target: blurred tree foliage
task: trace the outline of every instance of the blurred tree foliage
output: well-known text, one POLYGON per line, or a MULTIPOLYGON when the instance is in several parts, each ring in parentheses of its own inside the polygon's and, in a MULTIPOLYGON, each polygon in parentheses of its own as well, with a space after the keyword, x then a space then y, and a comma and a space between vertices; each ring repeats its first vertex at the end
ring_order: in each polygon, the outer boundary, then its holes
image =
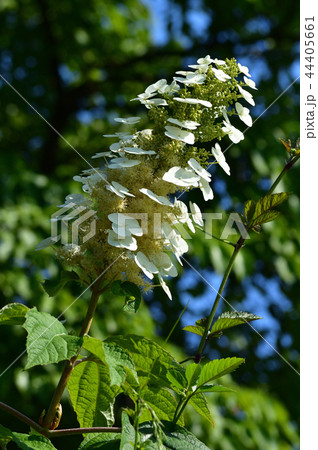
MULTIPOLYGON (((101 135, 122 129, 111 120, 118 116, 142 115, 142 127, 147 125, 146 113, 140 105, 129 100, 159 78, 171 79, 175 71, 208 54, 221 59, 234 56, 243 64, 248 65, 259 89, 255 94, 256 106, 252 111, 255 123, 238 146, 232 144, 227 154, 232 177, 212 172, 215 199, 206 206, 199 197, 194 200, 207 212, 232 211, 242 212, 244 201, 262 196, 285 163, 286 153, 278 138, 297 138, 299 133, 297 68, 299 24, 298 5, 282 0, 227 2, 165 0, 161 2, 130 0, 99 0, 68 2, 48 0, 2 0, 0 4, 0 73, 17 91, 0 79, 0 161, 2 169, 0 259, 0 305, 19 300, 58 316, 81 292, 75 286, 51 300, 43 293, 39 282, 45 278, 57 276, 58 268, 51 251, 34 252, 35 244, 49 235, 49 216, 70 192, 80 192, 72 177, 88 167, 85 160, 108 145, 101 135)), ((249 326, 230 333, 213 343, 212 355, 246 357, 246 366, 234 374, 235 382, 247 386, 224 398, 213 397, 213 409, 217 415, 216 428, 212 431, 196 417, 190 416, 193 431, 215 449, 266 448, 277 449, 292 448, 298 440, 288 420, 297 425, 299 377, 249 326)), ((297 370, 299 353, 299 282, 298 277, 299 255, 299 192, 298 171, 296 167, 284 179, 278 189, 293 192, 278 221, 265 227, 260 235, 253 235, 241 254, 224 296, 237 309, 245 309, 266 319, 254 326, 297 370)), ((103 299, 93 331, 100 338, 107 333, 134 332, 139 334, 167 336, 187 299, 192 299, 186 314, 188 325, 207 313, 215 294, 190 267, 185 265, 181 281, 171 281, 175 299, 170 303, 159 289, 146 296, 143 309, 135 316, 124 314, 116 300, 103 299)), ((35 418, 48 403, 59 372, 51 366, 23 373, 23 357, 1 376, 0 399, 35 418)), ((199 232, 191 242, 191 251, 187 259, 215 288, 230 255, 230 248, 214 240, 206 240, 199 232)), ((25 333, 20 328, 8 329, 2 326, 0 352, 1 372, 24 350, 25 333)), ((185 353, 191 354, 196 343, 177 327, 170 342, 181 359, 185 353)), ((85 309, 85 295, 64 314, 68 326, 76 330, 85 309)), ((67 405, 62 426, 74 425, 74 415, 67 405)), ((212 233, 220 235, 222 224, 216 221, 212 233)), ((1 414, 1 422, 8 426, 12 420, 1 414)), ((60 441, 62 449, 70 441, 60 441)), ((25 429, 19 423, 15 429, 25 429)))

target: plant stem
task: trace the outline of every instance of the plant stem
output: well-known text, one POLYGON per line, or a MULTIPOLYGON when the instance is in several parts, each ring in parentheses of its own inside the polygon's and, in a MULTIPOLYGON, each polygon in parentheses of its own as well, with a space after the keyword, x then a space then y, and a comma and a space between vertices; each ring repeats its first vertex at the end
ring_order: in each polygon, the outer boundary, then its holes
POLYGON ((199 363, 202 357, 203 352, 206 344, 209 331, 220 299, 226 283, 232 269, 235 260, 237 255, 242 247, 244 243, 245 239, 241 236, 235 245, 235 248, 226 269, 219 289, 215 299, 205 327, 204 333, 201 339, 196 356, 195 357, 195 363, 199 363))
MULTIPOLYGON (((202 355, 208 341, 207 340, 208 334, 211 327, 216 310, 224 288, 233 266, 236 257, 242 247, 243 247, 245 239, 241 236, 237 242, 234 246, 235 248, 230 260, 228 264, 216 297, 213 304, 209 317, 208 317, 203 336, 201 338, 197 353, 195 357, 195 362, 198 363, 201 361, 202 355)), ((300 158, 300 153, 291 156, 285 165, 283 169, 274 182, 267 193, 268 196, 272 194, 283 177, 293 166, 300 158)))
MULTIPOLYGON (((48 410, 44 418, 43 424, 44 428, 50 429, 53 420, 55 416, 56 411, 61 399, 63 393, 65 389, 70 376, 74 368, 79 353, 73 356, 70 360, 66 361, 64 369, 54 393, 48 410)), ((100 294, 99 288, 101 284, 101 280, 97 280, 92 288, 92 292, 91 297, 86 315, 79 336, 81 337, 88 333, 93 319, 98 301, 100 294)))
POLYGON ((75 428, 55 430, 49 430, 41 426, 30 418, 6 404, 0 401, 0 409, 1 409, 15 417, 19 420, 25 423, 39 433, 47 437, 58 437, 72 435, 87 433, 111 432, 120 433, 122 428, 118 427, 101 427, 79 428, 75 428))
POLYGON ((298 154, 290 157, 285 166, 281 172, 273 183, 267 194, 267 195, 271 195, 283 177, 293 166, 299 159, 300 157, 300 153, 298 154))

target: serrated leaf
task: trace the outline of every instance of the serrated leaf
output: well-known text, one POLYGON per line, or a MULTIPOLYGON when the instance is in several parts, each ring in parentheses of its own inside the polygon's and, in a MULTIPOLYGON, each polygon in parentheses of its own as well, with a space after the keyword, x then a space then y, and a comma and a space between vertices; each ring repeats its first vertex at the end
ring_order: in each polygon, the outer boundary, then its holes
POLYGON ((82 338, 68 335, 64 326, 54 317, 47 313, 37 311, 37 308, 33 308, 26 313, 26 319, 23 326, 28 332, 26 348, 28 357, 27 364, 25 368, 28 369, 34 366, 55 363, 63 360, 67 360, 78 353, 82 344, 82 338))
POLYGON ((201 367, 200 365, 195 363, 190 363, 186 368, 186 378, 188 382, 188 386, 194 386, 196 383, 197 379, 198 379, 201 372, 201 367))
MULTIPOLYGON (((183 427, 166 421, 162 421, 162 431, 161 436, 163 444, 165 449, 182 450, 210 450, 207 446, 197 439, 196 436, 183 427)), ((155 437, 154 427, 152 422, 142 423, 139 430, 143 443, 151 441, 154 445, 149 444, 146 448, 153 449, 158 449, 158 442, 155 437), (151 436, 149 439, 149 435, 151 436)))
POLYGON ((49 280, 45 280, 42 284, 41 282, 43 288, 47 294, 51 297, 52 297, 56 296, 59 291, 65 286, 65 284, 71 281, 79 281, 79 277, 76 272, 72 271, 68 271, 62 270, 59 275, 58 279, 49 280))
MULTIPOLYGON (((172 421, 176 410, 177 404, 175 397, 166 389, 159 386, 147 385, 140 391, 140 396, 143 400, 155 413, 159 420, 167 420, 172 421)), ((140 422, 149 421, 152 417, 150 412, 147 408, 143 408, 143 410, 140 416, 140 422)), ((181 416, 177 422, 182 425, 184 422, 181 416)))
POLYGON ((254 227, 273 220, 279 215, 279 212, 274 209, 286 200, 289 196, 289 194, 285 192, 282 193, 279 193, 267 195, 256 202, 253 214, 251 214, 252 208, 248 210, 247 224, 250 229, 254 227))
POLYGON ((256 202, 253 200, 247 200, 249 201, 245 202, 244 209, 246 221, 248 222, 252 220, 255 210, 256 202))
POLYGON ((120 450, 134 450, 135 447, 134 447, 136 435, 134 427, 131 424, 129 420, 129 415, 128 417, 127 413, 123 412, 122 415, 122 429, 120 446, 120 450))
POLYGON ((189 404, 191 404, 199 414, 207 420, 214 426, 214 424, 206 399, 202 393, 200 393, 192 396, 189 401, 189 404))
POLYGON ((243 358, 231 357, 233 358, 214 359, 216 360, 211 361, 204 365, 201 372, 197 385, 200 387, 203 385, 234 371, 235 369, 245 361, 243 358))
POLYGON ((0 425, 0 443, 5 445, 12 441, 16 444, 18 448, 25 450, 52 450, 57 449, 53 445, 50 440, 45 437, 41 435, 35 434, 30 434, 32 435, 27 434, 14 432, 0 425))
POLYGON ((189 325, 185 327, 184 326, 183 330, 186 331, 196 334, 200 336, 203 336, 204 332, 204 328, 202 327, 197 326, 193 325, 189 325))
POLYGON ((196 390, 197 393, 201 393, 218 392, 234 392, 236 391, 232 389, 224 386, 218 385, 213 385, 205 384, 196 390))
POLYGON ((144 337, 135 335, 127 335, 123 336, 117 336, 106 339, 105 343, 114 343, 124 348, 130 355, 134 361, 135 367, 139 376, 149 377, 152 383, 161 385, 161 386, 173 388, 172 384, 167 377, 167 373, 171 368, 184 374, 184 370, 172 356, 172 355, 156 343, 144 337))
POLYGON ((67 385, 67 389, 69 393, 73 407, 76 413, 78 421, 81 427, 106 426, 112 426, 114 421, 113 410, 114 399, 121 391, 119 387, 115 386, 110 386, 110 377, 107 367, 103 364, 97 361, 85 361, 75 366, 67 385))
POLYGON ((181 390, 182 391, 184 391, 187 385, 187 381, 185 377, 182 372, 174 370, 175 369, 170 369, 167 373, 167 377, 170 382, 171 382, 173 386, 181 390))
POLYGON ((111 290, 114 295, 120 296, 124 298, 124 303, 123 310, 127 312, 137 312, 140 305, 142 299, 141 292, 138 286, 131 282, 122 282, 116 279, 111 286, 111 290))
POLYGON ((25 319, 25 316, 29 309, 28 307, 20 303, 10 303, 3 307, 0 311, 0 325, 22 325, 25 319))
POLYGON ((82 442, 78 448, 78 450, 119 450, 120 444, 121 434, 117 433, 89 433, 82 442))
POLYGON ((112 343, 102 342, 101 340, 87 336, 84 336, 83 343, 83 347, 94 355, 98 358, 109 368, 110 378, 110 383, 111 385, 115 384, 120 385, 125 381, 126 375, 125 368, 130 370, 137 380, 137 372, 136 374, 134 363, 130 355, 120 346, 116 344, 112 343))
POLYGON ((215 322, 212 327, 210 335, 211 335, 238 325, 244 324, 254 320, 258 320, 262 318, 261 317, 247 312, 239 311, 233 312, 223 312, 215 322))

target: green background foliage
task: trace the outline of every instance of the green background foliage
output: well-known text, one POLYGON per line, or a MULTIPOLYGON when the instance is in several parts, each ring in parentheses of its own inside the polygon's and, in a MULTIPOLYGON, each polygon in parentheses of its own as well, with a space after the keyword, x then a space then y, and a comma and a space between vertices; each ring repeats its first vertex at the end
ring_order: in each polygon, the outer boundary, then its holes
MULTIPOLYGON (((181 199, 196 201, 205 212, 236 211, 243 214, 245 201, 262 197, 285 163, 287 154, 279 138, 297 139, 299 132, 298 103, 298 81, 282 93, 298 76, 298 58, 299 10, 285 0, 225 2, 166 0, 161 2, 132 0, 114 1, 99 0, 56 3, 52 0, 3 0, 0 6, 0 73, 28 101, 29 105, 0 79, 0 163, 2 168, 0 262, 0 308, 10 302, 20 302, 58 317, 81 293, 80 286, 71 282, 52 299, 45 293, 39 282, 58 276, 59 268, 50 249, 35 253, 34 246, 50 232, 49 217, 69 192, 81 192, 72 177, 88 167, 85 160, 110 145, 101 135, 123 130, 112 118, 119 116, 142 116, 142 126, 148 126, 144 109, 136 102, 128 101, 161 77, 170 80, 174 73, 207 54, 221 59, 234 56, 240 62, 249 66, 259 90, 255 92, 256 106, 251 111, 255 123, 238 145, 231 145, 226 155, 231 168, 231 177, 212 169, 212 186, 215 192, 214 200, 205 205, 199 193, 193 192, 181 199)), ((297 447, 299 376, 247 325, 229 330, 219 339, 212 340, 209 358, 239 356, 247 361, 227 380, 236 393, 214 393, 209 396, 215 428, 191 410, 186 414, 186 422, 195 435, 213 449, 288 449, 297 447)), ((224 296, 237 310, 246 310, 265 319, 251 323, 280 354, 298 370, 299 346, 299 200, 298 168, 294 167, 277 189, 291 193, 289 199, 280 207, 281 215, 275 222, 263 225, 261 234, 253 233, 238 258, 224 296)), ((204 276, 216 289, 232 251, 230 247, 197 232, 186 258, 198 273, 185 263, 181 277, 170 282, 174 300, 170 302, 159 288, 146 295, 136 315, 122 310, 122 299, 115 295, 105 294, 98 307, 91 334, 99 338, 125 333, 142 335, 163 342, 188 299, 190 304, 170 339, 169 349, 179 361, 195 351, 200 338, 181 330, 208 313, 215 293, 198 274, 204 276)), ((36 419, 49 402, 63 365, 38 367, 25 372, 26 354, 0 377, 0 399, 36 419)), ((18 326, 2 326, 0 330, 0 348, 1 374, 25 349, 26 331, 18 326)), ((88 299, 88 292, 62 315, 67 329, 78 332, 88 299)), ((65 392, 61 427, 75 426, 76 419, 65 392)), ((1 424, 17 431, 26 432, 26 427, 1 412, 1 424)), ((62 449, 80 443, 80 437, 62 438, 55 444, 62 449)), ((225 223, 216 221, 212 233, 219 236, 225 223)), ((224 302, 217 311, 232 311, 224 302)), ((117 409, 126 406, 124 399, 117 409)))

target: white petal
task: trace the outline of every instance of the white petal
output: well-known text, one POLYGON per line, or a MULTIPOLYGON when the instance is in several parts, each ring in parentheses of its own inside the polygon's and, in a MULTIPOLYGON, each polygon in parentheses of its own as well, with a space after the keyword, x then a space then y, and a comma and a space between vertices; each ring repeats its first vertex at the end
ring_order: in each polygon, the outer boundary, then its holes
POLYGON ((127 214, 119 213, 113 213, 108 215, 108 219, 120 229, 123 230, 120 234, 125 236, 124 230, 128 231, 132 234, 137 236, 141 236, 143 235, 143 231, 138 222, 135 218, 132 217, 127 214))
POLYGON ((226 74, 223 70, 219 69, 212 68, 212 70, 216 78, 218 78, 220 81, 225 82, 226 80, 231 78, 230 76, 226 74))
POLYGON ((134 147, 123 147, 126 153, 132 154, 145 155, 152 155, 156 154, 156 152, 152 150, 144 150, 140 148, 134 147))
POLYGON ((165 79, 161 79, 156 82, 157 83, 152 84, 146 88, 145 92, 149 94, 156 93, 156 92, 165 88, 166 85, 167 87, 167 80, 165 79))
POLYGON ((110 169, 127 168, 132 167, 141 163, 141 161, 129 159, 125 157, 120 157, 118 158, 114 158, 111 162, 108 167, 110 169))
POLYGON ((112 184, 115 188, 116 189, 121 193, 122 193, 128 196, 135 197, 133 194, 131 194, 127 188, 123 186, 119 183, 115 181, 112 181, 112 184))
POLYGON ((148 189, 143 188, 139 191, 146 195, 151 199, 156 202, 162 205, 171 206, 171 207, 173 206, 171 202, 169 200, 162 196, 159 196, 153 193, 152 191, 148 189))
POLYGON ((141 269, 148 278, 153 279, 153 274, 155 273, 159 273, 159 269, 151 262, 143 252, 138 252, 135 257, 135 261, 136 263, 141 269))
POLYGON ((201 227, 205 226, 204 225, 204 224, 201 211, 197 204, 190 201, 189 206, 190 204, 190 208, 192 215, 192 219, 195 223, 201 227))
POLYGON ((177 119, 169 118, 167 121, 184 128, 192 130, 195 130, 200 124, 196 122, 188 120, 182 121, 182 122, 177 119))
POLYGON ((130 235, 126 237, 123 239, 118 239, 118 235, 112 230, 108 230, 108 241, 109 245, 120 248, 125 248, 129 250, 134 251, 137 249, 137 243, 136 239, 132 236, 130 235))
POLYGON ((188 169, 184 169, 177 166, 172 168, 167 172, 165 173, 162 179, 165 181, 172 183, 178 186, 187 187, 194 186, 192 187, 197 187, 200 179, 201 178, 192 171, 193 170, 188 169))
POLYGON ((135 124, 139 122, 140 121, 140 117, 139 117, 135 116, 137 117, 120 118, 114 118, 114 121, 126 124, 135 124))
POLYGON ((161 275, 159 273, 158 275, 159 281, 161 285, 161 286, 169 298, 171 300, 172 300, 172 296, 169 288, 164 281, 161 275))
POLYGON ((251 77, 250 73, 249 75, 249 70, 247 66, 244 66, 239 63, 238 62, 238 67, 240 71, 241 72, 243 73, 249 77, 251 77))
POLYGON ((246 85, 251 88, 257 90, 256 86, 254 81, 248 78, 247 78, 244 76, 243 78, 246 85))
POLYGON ((245 100, 253 106, 255 105, 252 94, 251 94, 247 91, 242 88, 241 86, 237 86, 238 88, 238 89, 245 100))
POLYGON ((209 184, 205 179, 201 178, 200 187, 201 191, 202 191, 205 202, 206 201, 213 198, 214 197, 213 192, 209 184))
POLYGON ((191 104, 200 104, 207 107, 212 107, 212 105, 209 101, 192 98, 184 98, 174 97, 173 100, 177 100, 175 101, 191 104))
POLYGON ((108 157, 113 156, 112 153, 107 151, 108 152, 104 152, 96 153, 93 157, 92 155, 92 159, 94 159, 104 157, 108 157))
POLYGON ((191 158, 188 162, 189 166, 201 177, 209 181, 211 180, 211 176, 209 172, 208 172, 193 158, 191 158))
POLYGON ((55 244, 57 240, 57 238, 54 239, 50 237, 41 241, 41 242, 36 245, 35 249, 36 251, 41 250, 50 246, 51 245, 55 244))
POLYGON ((167 125, 165 128, 166 130, 165 135, 173 139, 179 140, 183 142, 187 143, 191 145, 194 144, 195 140, 194 134, 176 127, 167 125))
POLYGON ((215 145, 215 147, 212 147, 212 153, 219 165, 220 165, 227 175, 230 175, 230 168, 226 161, 224 154, 223 154, 220 146, 217 142, 215 145))

